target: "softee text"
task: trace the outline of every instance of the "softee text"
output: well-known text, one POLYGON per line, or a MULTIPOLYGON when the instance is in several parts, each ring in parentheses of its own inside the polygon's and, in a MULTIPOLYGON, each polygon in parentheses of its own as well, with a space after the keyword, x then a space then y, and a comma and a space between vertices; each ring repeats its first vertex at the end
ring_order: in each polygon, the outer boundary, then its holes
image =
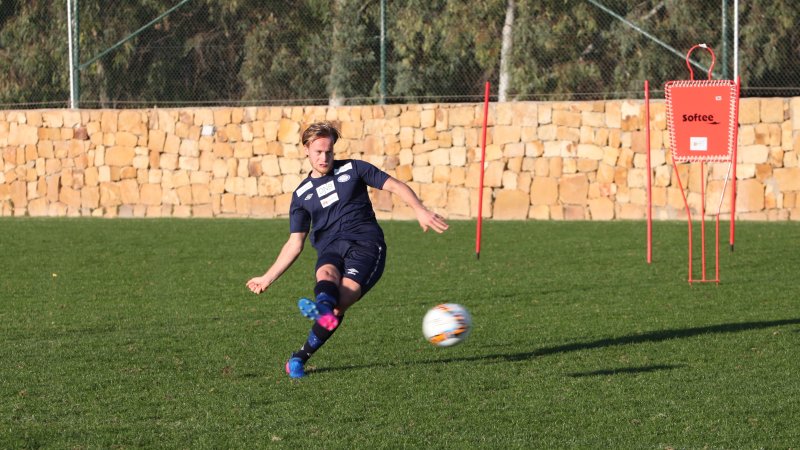
POLYGON ((682 115, 682 120, 685 122, 692 122, 696 121, 709 122, 715 121, 713 115, 704 115, 697 113, 689 115, 685 114, 682 115))

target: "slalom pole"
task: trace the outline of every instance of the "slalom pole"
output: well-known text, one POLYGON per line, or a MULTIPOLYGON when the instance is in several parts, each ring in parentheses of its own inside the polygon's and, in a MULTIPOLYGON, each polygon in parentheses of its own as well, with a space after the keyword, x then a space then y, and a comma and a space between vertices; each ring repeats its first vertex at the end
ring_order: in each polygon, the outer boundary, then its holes
POLYGON ((702 281, 706 281, 706 237, 705 214, 705 181, 706 183, 705 174, 705 163, 701 159, 700 163, 701 189, 701 209, 700 213, 701 219, 701 254, 702 262, 701 266, 702 272, 702 281))
POLYGON ((645 80, 645 112, 646 146, 647 184, 647 246, 646 257, 648 265, 652 263, 652 188, 651 171, 652 173, 651 159, 650 114, 649 80, 645 80))
MULTIPOLYGON (((719 212, 716 217, 715 240, 715 280, 718 285, 720 283, 719 258, 719 253, 720 247, 719 243, 720 239, 719 240, 720 235, 719 234, 720 223, 719 212)), ((724 190, 723 193, 724 196, 724 190)))
POLYGON ((480 177, 478 191, 478 204, 476 238, 476 259, 480 258, 481 237, 482 229, 482 208, 484 183, 485 161, 486 142, 488 114, 490 87, 490 83, 488 80, 485 85, 485 94, 483 116, 481 150, 480 167, 480 177))

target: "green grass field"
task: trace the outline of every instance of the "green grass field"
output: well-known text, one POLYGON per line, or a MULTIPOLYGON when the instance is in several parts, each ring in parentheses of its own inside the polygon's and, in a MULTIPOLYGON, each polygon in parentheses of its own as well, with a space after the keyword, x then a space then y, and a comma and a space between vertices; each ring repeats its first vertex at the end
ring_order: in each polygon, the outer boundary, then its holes
POLYGON ((336 336, 309 362, 310 376, 292 382, 282 370, 288 355, 303 343, 310 324, 296 312, 296 298, 311 294, 314 254, 310 244, 292 269, 268 292, 257 297, 245 289, 246 280, 263 272, 276 256, 289 231, 285 220, 118 220, 0 219, 0 396, 0 448, 255 448, 269 446, 336 448, 370 447, 487 448, 800 448, 800 309, 797 302, 800 235, 799 223, 739 223, 734 254, 722 245, 721 284, 687 284, 686 223, 655 223, 654 264, 645 263, 645 230, 643 222, 485 222, 481 259, 474 258, 475 222, 454 222, 446 235, 422 234, 415 222, 384 222, 389 248, 388 267, 380 284, 350 312, 336 336), (421 337, 421 319, 428 308, 444 300, 465 304, 474 316, 472 335, 463 345, 445 349, 434 348, 421 337))

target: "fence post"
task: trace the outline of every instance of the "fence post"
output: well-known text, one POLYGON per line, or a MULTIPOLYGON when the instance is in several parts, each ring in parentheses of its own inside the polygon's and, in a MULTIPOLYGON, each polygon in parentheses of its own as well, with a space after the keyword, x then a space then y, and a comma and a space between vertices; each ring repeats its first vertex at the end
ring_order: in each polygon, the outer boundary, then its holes
POLYGON ((75 109, 79 107, 80 88, 79 77, 80 76, 79 69, 79 23, 78 0, 67 0, 67 16, 69 65, 70 95, 70 108, 75 109))

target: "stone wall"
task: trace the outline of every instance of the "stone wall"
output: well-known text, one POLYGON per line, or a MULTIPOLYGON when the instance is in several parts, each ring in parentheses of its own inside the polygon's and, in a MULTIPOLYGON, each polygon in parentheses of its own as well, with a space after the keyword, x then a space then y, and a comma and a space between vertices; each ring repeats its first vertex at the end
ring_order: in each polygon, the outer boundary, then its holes
MULTIPOLYGON (((0 111, 0 216, 188 217, 285 217, 292 193, 310 168, 299 143, 302 127, 320 119, 337 121, 343 134, 336 146, 337 158, 360 158, 375 164, 411 186, 429 206, 453 219, 475 218, 477 214, 482 104, 430 104, 344 107, 259 107, 123 110, 56 110, 0 111)), ((643 219, 646 213, 646 146, 643 101, 596 101, 588 102, 516 102, 490 105, 482 211, 485 217, 497 219, 584 220, 643 219)), ((756 220, 800 220, 799 202, 800 98, 750 98, 741 100, 739 143, 737 218, 756 220)), ((664 102, 650 103, 654 219, 685 219, 684 204, 666 148, 668 143, 664 102)), ((699 164, 681 164, 678 169, 695 217, 700 208, 701 188, 706 190, 708 211, 716 212, 728 164, 707 164, 707 183, 703 187, 699 164)), ((385 191, 371 193, 379 218, 412 219, 411 211, 385 191)), ((730 185, 721 211, 729 212, 730 185)))

